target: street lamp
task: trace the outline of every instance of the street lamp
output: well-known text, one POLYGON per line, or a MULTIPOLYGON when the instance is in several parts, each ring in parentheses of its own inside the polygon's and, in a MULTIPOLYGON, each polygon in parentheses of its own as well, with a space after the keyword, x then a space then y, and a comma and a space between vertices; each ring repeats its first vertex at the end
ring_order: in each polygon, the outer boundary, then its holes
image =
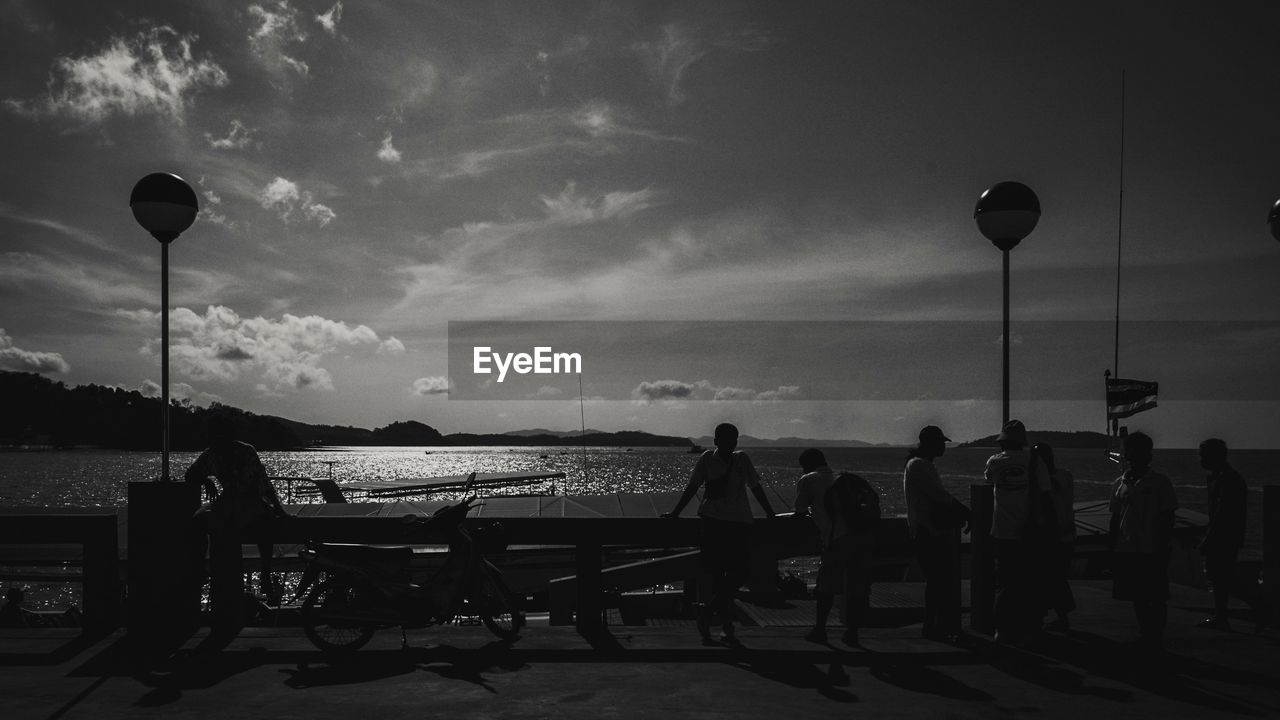
POLYGON ((169 244, 193 223, 198 211, 197 197, 191 187, 177 175, 166 173, 152 173, 138 181, 130 194, 130 207, 137 222, 161 244, 162 271, 161 278, 162 308, 162 482, 171 480, 169 470, 169 315, 168 256, 169 244))
POLYGON ((1276 200, 1268 216, 1268 222, 1272 236, 1280 242, 1280 200, 1276 200))
POLYGON ((1017 182, 1008 181, 995 184, 982 193, 975 207, 974 216, 981 233, 1003 252, 1003 275, 1002 394, 1003 402, 1002 425, 1009 421, 1009 349, 1010 345, 1009 296, 1010 251, 1035 228, 1041 213, 1039 200, 1033 191, 1027 186, 1017 182))

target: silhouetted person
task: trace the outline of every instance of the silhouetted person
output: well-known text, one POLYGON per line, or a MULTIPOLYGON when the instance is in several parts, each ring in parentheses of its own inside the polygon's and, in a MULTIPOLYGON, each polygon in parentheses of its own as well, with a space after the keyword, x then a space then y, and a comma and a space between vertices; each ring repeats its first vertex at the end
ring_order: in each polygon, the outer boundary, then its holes
POLYGON ((686 488, 673 510, 661 516, 676 518, 701 487, 705 489, 698 513, 700 519, 700 561, 702 570, 712 589, 711 599, 698 609, 697 626, 704 643, 713 643, 709 629, 713 614, 718 614, 722 623, 722 640, 731 642, 735 639, 732 621, 732 602, 737 590, 749 577, 749 537, 754 517, 746 494, 748 487, 769 518, 775 515, 760 484, 759 476, 747 455, 735 451, 739 433, 734 424, 722 423, 716 427, 714 435, 715 450, 706 451, 699 457, 686 488))
MULTIPOLYGON (((836 476, 827 464, 824 454, 814 447, 800 453, 799 462, 804 475, 798 480, 794 508, 797 514, 811 516, 821 538, 822 550, 815 594, 816 604, 815 626, 806 636, 809 641, 825 643, 827 621, 836 595, 844 595, 843 612, 847 628, 841 640, 850 645, 858 645, 860 623, 869 602, 871 553, 874 526, 852 527, 842 502, 836 500, 836 476)), ((846 502, 857 502, 850 492, 846 502)))
POLYGON ((994 506, 991 535, 995 542, 996 574, 996 598, 994 610, 997 641, 1017 643, 1040 630, 1042 615, 1036 606, 1040 605, 1037 554, 1037 544, 1032 538, 1031 512, 1032 496, 1030 492, 1026 428, 1020 420, 1012 420, 1004 425, 997 439, 1001 451, 987 459, 984 475, 987 483, 994 486, 994 506))
POLYGON ((1074 552, 1075 527, 1074 518, 1074 479, 1070 471, 1056 466, 1052 448, 1048 444, 1038 443, 1031 448, 1031 487, 1039 489, 1038 520, 1040 548, 1036 551, 1042 561, 1042 599, 1040 607, 1055 612, 1056 618, 1045 629, 1064 632, 1069 630, 1069 614, 1076 606, 1069 579, 1074 552))
POLYGON ((1110 501, 1110 540, 1112 548, 1113 598, 1132 602, 1139 626, 1138 648, 1161 650, 1164 630, 1167 623, 1167 602, 1169 596, 1168 566, 1177 500, 1170 478, 1150 469, 1154 443, 1146 433, 1134 432, 1123 439, 1124 460, 1128 467, 1114 484, 1110 501))
POLYGON ((25 599, 25 593, 23 589, 18 587, 11 587, 6 591, 5 604, 0 610, 0 627, 10 628, 21 627, 26 627, 28 624, 24 608, 22 606, 25 599))
POLYGON ((278 594, 271 573, 275 521, 288 517, 253 446, 236 440, 234 425, 229 416, 215 415, 208 423, 209 446, 185 472, 186 482, 200 483, 211 500, 196 513, 197 526, 207 530, 210 540, 210 595, 217 629, 224 631, 239 629, 243 588, 241 538, 246 534, 252 535, 258 544, 263 585, 269 595, 278 594))
POLYGON ((925 638, 955 640, 961 635, 960 531, 969 529, 970 510, 944 488, 933 461, 944 454, 949 440, 939 427, 930 425, 920 430, 918 446, 909 452, 903 475, 903 485, 909 535, 921 570, 925 577, 925 618, 922 631, 925 638))
POLYGON ((1204 558, 1205 572, 1211 587, 1214 600, 1214 615, 1200 623, 1201 627, 1229 629, 1228 604, 1232 593, 1249 603, 1255 612, 1256 631, 1261 632, 1265 628, 1268 617, 1267 608, 1255 584, 1241 583, 1237 577, 1237 558, 1245 539, 1248 488, 1244 479, 1228 462, 1228 447, 1222 439, 1212 438, 1199 443, 1200 466, 1209 472, 1207 479, 1209 523, 1207 533, 1198 547, 1204 558))

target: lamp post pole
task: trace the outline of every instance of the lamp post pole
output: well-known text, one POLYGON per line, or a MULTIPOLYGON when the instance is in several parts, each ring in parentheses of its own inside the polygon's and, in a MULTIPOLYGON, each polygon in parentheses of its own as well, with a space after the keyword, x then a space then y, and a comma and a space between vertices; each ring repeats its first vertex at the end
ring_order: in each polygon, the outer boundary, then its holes
POLYGON ((169 462, 170 440, 170 414, 169 349, 169 248, 170 242, 161 241, 161 250, 162 270, 161 275, 162 315, 162 359, 161 382, 162 408, 162 481, 171 481, 169 462))
POLYGON ((1002 426, 1010 420, 1010 251, 1034 229, 1040 216, 1040 206, 1038 198, 1030 188, 1018 182, 1002 182, 994 185, 982 193, 975 208, 974 216, 981 233, 995 245, 1002 253, 1002 426))
POLYGON ((162 366, 161 371, 162 421, 162 464, 161 481, 170 481, 169 454, 170 445, 169 406, 170 385, 169 380, 169 244, 193 223, 198 212, 198 203, 195 193, 183 179, 170 173, 151 173, 137 182, 130 196, 130 206, 136 221, 161 244, 162 366))
POLYGON ((1002 254, 1002 337, 1002 418, 1001 425, 1008 423, 1010 418, 1010 277, 1010 249, 1003 249, 1002 254))

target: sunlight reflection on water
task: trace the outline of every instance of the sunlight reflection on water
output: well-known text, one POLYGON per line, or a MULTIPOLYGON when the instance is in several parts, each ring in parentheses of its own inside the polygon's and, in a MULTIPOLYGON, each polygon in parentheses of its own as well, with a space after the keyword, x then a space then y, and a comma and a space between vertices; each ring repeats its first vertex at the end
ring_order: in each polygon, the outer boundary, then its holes
MULTIPOLYGON (((420 448, 357 447, 290 452, 264 452, 260 454, 270 476, 333 478, 339 482, 403 479, 465 474, 470 472, 549 471, 566 473, 565 479, 556 483, 556 493, 575 495, 639 492, 679 491, 683 488, 698 456, 677 448, 553 447, 420 448)), ((156 480, 161 464, 159 453, 97 450, 0 453, 0 506, 124 506, 129 482, 156 480)), ((905 455, 903 448, 824 448, 831 467, 859 472, 879 489, 886 516, 904 512, 900 478, 905 455)), ((1077 500, 1105 500, 1118 469, 1099 450, 1058 450, 1058 464, 1074 470, 1077 500)), ((1204 512, 1204 480, 1193 450, 1156 450, 1156 465, 1173 479, 1181 505, 1204 512)), ((799 448, 747 448, 747 452, 765 484, 776 489, 783 498, 792 498, 799 448)), ((970 484, 981 483, 983 465, 991 450, 951 449, 937 464, 948 489, 967 504, 970 484)), ((28 597, 34 608, 61 609, 79 603, 79 583, 38 583, 28 597)), ((1255 492, 1276 463, 1276 451, 1233 451, 1233 464, 1246 476, 1255 492)), ((1245 552, 1260 549, 1260 496, 1250 501, 1249 539, 1245 552)), ((171 454, 171 474, 179 479, 198 453, 178 452, 171 454)), ((813 573, 812 561, 801 558, 784 561, 779 569, 795 571, 807 578, 813 573)), ((549 484, 493 490, 493 495, 550 492, 549 484)), ((455 499, 448 495, 436 495, 437 499, 455 499)))

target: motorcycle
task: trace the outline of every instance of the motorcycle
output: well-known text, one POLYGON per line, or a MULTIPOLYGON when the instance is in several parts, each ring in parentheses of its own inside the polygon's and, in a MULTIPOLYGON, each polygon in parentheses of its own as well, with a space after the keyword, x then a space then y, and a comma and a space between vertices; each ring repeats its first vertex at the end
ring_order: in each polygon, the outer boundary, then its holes
POLYGON ((405 523, 411 531, 422 531, 428 536, 442 533, 449 543, 445 563, 421 584, 414 582, 410 566, 413 552, 410 546, 375 546, 358 544, 308 543, 298 556, 308 562, 297 592, 297 598, 310 590, 301 606, 302 627, 309 640, 321 650, 338 653, 353 652, 366 644, 377 630, 400 625, 403 647, 407 647, 406 629, 453 623, 461 617, 476 617, 503 641, 515 639, 526 621, 500 572, 485 556, 485 552, 501 552, 508 543, 498 522, 464 528, 463 522, 477 499, 475 495, 442 508, 426 519, 405 515, 405 523))

